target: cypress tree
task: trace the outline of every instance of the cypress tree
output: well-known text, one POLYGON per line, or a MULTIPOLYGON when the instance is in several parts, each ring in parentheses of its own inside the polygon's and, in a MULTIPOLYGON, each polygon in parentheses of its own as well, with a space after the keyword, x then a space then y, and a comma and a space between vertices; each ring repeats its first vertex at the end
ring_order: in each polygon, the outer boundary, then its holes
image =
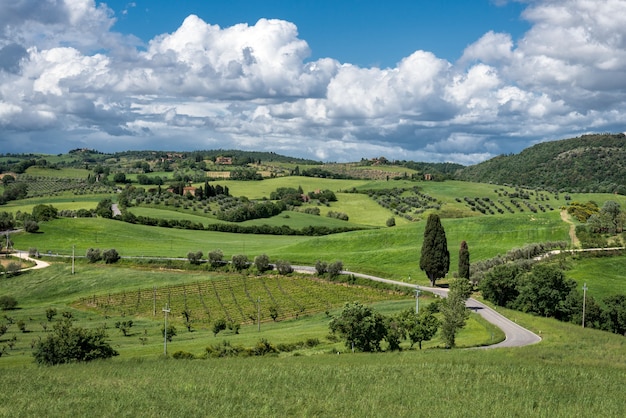
POLYGON ((439 278, 443 278, 449 272, 450 256, 447 246, 447 241, 444 229, 437 214, 430 214, 428 218, 424 233, 424 238, 421 251, 420 265, 420 269, 426 273, 430 281, 431 286, 435 286, 435 281, 439 278))
POLYGON ((467 243, 466 241, 462 241, 459 252, 458 274, 460 278, 464 278, 468 280, 470 279, 470 255, 467 243))

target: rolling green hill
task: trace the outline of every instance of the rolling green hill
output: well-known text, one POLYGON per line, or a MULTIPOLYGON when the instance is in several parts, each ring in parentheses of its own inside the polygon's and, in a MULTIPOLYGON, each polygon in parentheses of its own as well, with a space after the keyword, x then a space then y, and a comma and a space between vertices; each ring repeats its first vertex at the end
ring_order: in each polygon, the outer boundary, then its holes
POLYGON ((476 165, 468 167, 457 173, 457 179, 486 183, 509 184, 568 192, 600 192, 626 194, 626 136, 622 134, 595 134, 557 141, 539 143, 515 155, 502 155, 476 165))

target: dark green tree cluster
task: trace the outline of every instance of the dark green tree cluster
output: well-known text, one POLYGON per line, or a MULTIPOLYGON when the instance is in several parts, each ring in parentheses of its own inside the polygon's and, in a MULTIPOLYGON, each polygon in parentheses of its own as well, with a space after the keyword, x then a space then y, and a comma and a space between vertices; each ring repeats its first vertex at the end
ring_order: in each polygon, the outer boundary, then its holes
POLYGON ((518 265, 511 263, 495 267, 492 271, 486 274, 480 285, 480 289, 484 298, 497 305, 563 321, 582 324, 583 297, 585 305, 585 326, 604 330, 624 335, 626 331, 626 295, 615 295, 603 298, 600 304, 588 292, 586 296, 577 287, 575 281, 568 279, 558 266, 547 264, 537 264, 529 271, 518 265))
POLYGON ((409 338, 412 346, 417 342, 421 350, 423 341, 428 341, 436 334, 439 323, 431 310, 425 310, 418 315, 411 310, 407 310, 395 316, 386 317, 373 309, 358 302, 346 303, 340 315, 332 319, 329 324, 330 331, 334 334, 338 334, 345 339, 345 344, 348 349, 366 352, 372 352, 381 351, 381 342, 386 340, 389 350, 399 350, 401 341, 409 338))
POLYGON ((104 329, 96 329, 90 330, 73 325, 71 318, 65 317, 54 325, 54 332, 38 342, 34 345, 33 355, 37 363, 43 365, 52 365, 76 362, 85 362, 93 360, 110 358, 119 355, 117 351, 113 349, 107 341, 107 336, 104 329))

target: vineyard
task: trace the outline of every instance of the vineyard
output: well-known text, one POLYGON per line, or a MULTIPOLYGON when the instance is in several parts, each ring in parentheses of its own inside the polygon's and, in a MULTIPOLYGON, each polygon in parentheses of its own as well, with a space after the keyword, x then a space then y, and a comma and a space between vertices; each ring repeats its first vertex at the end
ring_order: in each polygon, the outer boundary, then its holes
POLYGON ((260 320, 265 321, 297 318, 302 315, 323 312, 340 307, 346 302, 357 300, 363 303, 369 303, 385 300, 406 298, 406 295, 392 291, 325 281, 320 279, 273 275, 267 276, 235 276, 204 281, 194 283, 141 289, 134 291, 88 297, 80 300, 78 307, 94 309, 108 316, 133 316, 146 317, 160 315, 162 307, 169 306, 175 320, 182 320, 182 311, 189 313, 191 323, 198 325, 211 323, 219 319, 237 323, 252 323, 256 321, 258 309, 257 300, 260 300, 260 320))
POLYGON ((67 178, 46 177, 25 175, 19 175, 18 181, 27 183, 28 187, 28 197, 36 197, 55 196, 65 192, 73 192, 74 195, 95 194, 109 194, 115 191, 113 187, 98 183, 90 183, 86 180, 81 179, 67 178))

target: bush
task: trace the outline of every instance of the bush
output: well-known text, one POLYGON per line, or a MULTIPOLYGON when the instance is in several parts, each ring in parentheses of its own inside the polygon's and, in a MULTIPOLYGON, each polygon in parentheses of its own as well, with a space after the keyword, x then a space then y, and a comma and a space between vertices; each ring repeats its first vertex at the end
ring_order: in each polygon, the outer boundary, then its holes
POLYGON ((332 278, 336 277, 341 274, 341 272, 343 269, 343 265, 342 261, 336 261, 328 265, 328 272, 330 277, 332 278))
POLYGON ((111 249, 104 251, 104 252, 102 256, 106 264, 112 264, 117 262, 121 258, 118 253, 115 249, 111 249))
POLYGON ((71 319, 65 319, 56 323, 54 327, 54 332, 45 339, 37 342, 34 348, 33 355, 37 363, 43 365, 52 365, 75 362, 85 362, 97 359, 103 359, 112 357, 118 355, 118 352, 111 347, 106 341, 107 336, 103 329, 89 330, 73 326, 71 319))
MULTIPOLYGON (((177 332, 176 327, 170 324, 167 328, 167 341, 170 342, 172 341, 173 337, 177 335, 177 332)), ((165 336, 165 328, 163 327, 161 327, 161 334, 164 338, 165 336)))
POLYGON ((240 254, 242 255, 233 255, 231 261, 233 268, 237 271, 241 271, 248 268, 248 258, 246 255, 240 254))
POLYGON ((39 229, 39 225, 36 221, 28 220, 24 222, 24 230, 28 233, 36 233, 39 229))
POLYGON ((275 264, 276 270, 282 275, 286 275, 291 273, 294 271, 292 266, 288 261, 282 260, 277 260, 275 264))
POLYGON ((396 225, 396 222, 394 217, 389 217, 391 218, 387 219, 386 224, 387 227, 392 227, 396 225))
POLYGON ((211 251, 208 254, 208 260, 212 268, 216 268, 222 265, 223 263, 223 252, 219 249, 211 251))
POLYGON ((101 252, 100 249, 89 248, 86 253, 86 257, 89 263, 94 263, 101 260, 102 258, 101 252))
POLYGON ((219 334, 218 333, 226 329, 227 325, 226 320, 222 318, 216 320, 213 324, 212 330, 215 337, 219 334))
POLYGON ((16 309, 18 303, 16 299, 14 297, 6 295, 2 295, 4 296, 0 296, 0 308, 3 310, 11 310, 16 309))
POLYGON ((257 270, 261 273, 272 269, 269 258, 266 254, 262 254, 254 258, 254 264, 257 270))
POLYGON ((191 353, 184 351, 177 351, 171 356, 175 359, 180 359, 191 360, 195 358, 195 356, 191 353))
POLYGON ((198 251, 196 252, 189 252, 187 255, 188 261, 189 259, 190 264, 195 265, 199 265, 203 256, 203 252, 202 251, 198 251))
POLYGON ((318 260, 317 259, 315 266, 315 267, 317 274, 321 276, 325 274, 328 270, 328 264, 325 262, 318 260))

